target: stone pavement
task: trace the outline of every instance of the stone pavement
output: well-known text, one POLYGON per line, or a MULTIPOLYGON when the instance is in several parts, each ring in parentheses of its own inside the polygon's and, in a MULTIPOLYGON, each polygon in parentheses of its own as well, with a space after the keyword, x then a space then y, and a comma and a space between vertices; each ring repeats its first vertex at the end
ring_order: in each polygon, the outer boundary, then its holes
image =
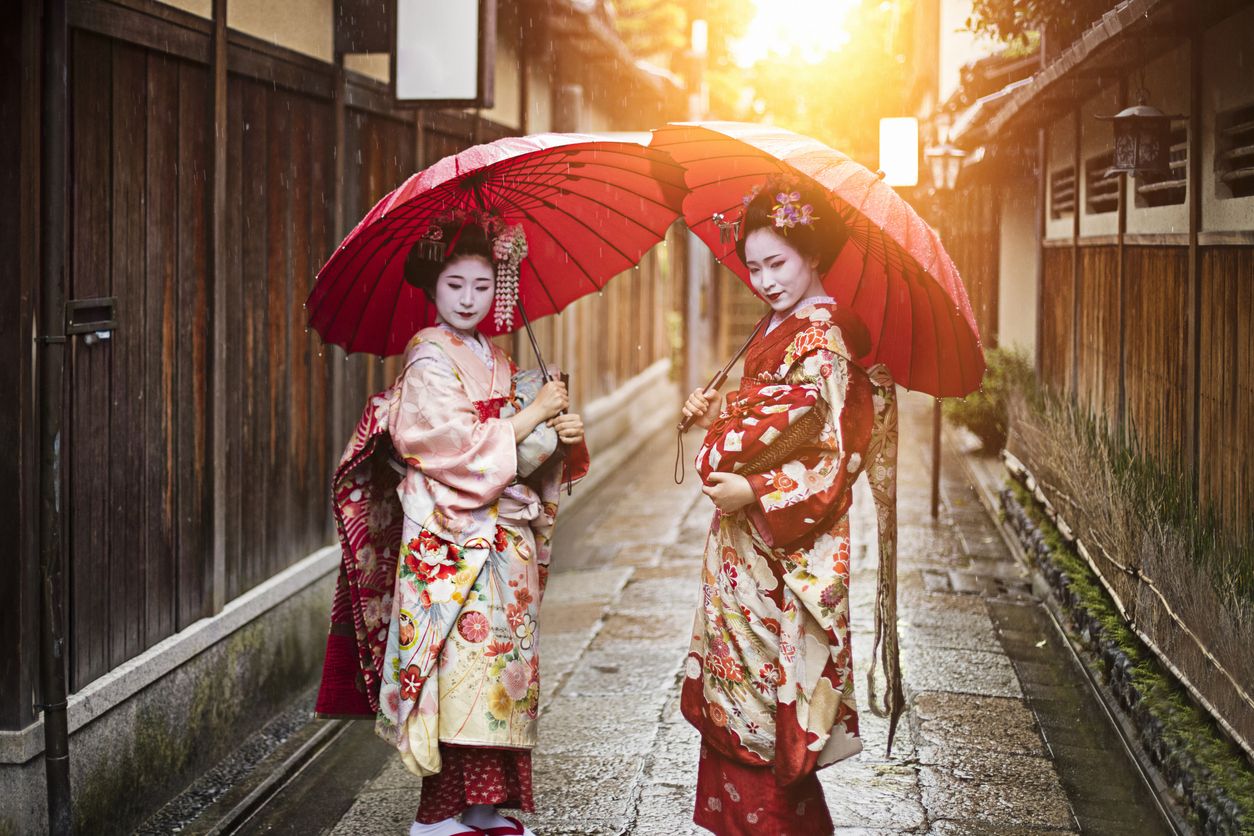
MULTIPOLYGON (((868 490, 860 484, 854 505, 853 628, 865 752, 820 773, 839 833, 1001 834, 1078 831, 1074 800, 1085 792, 1065 789, 1016 672, 1026 656, 1015 648, 1062 658, 1063 648, 1030 618, 999 631, 995 612, 1037 609, 1024 575, 968 487, 947 476, 943 517, 936 523, 929 516, 929 400, 904 398, 899 493, 899 606, 904 678, 909 704, 890 759, 885 754, 886 723, 865 710, 875 579, 874 519, 868 490)), ((672 485, 673 450, 660 438, 559 524, 553 573, 542 612, 542 736, 534 761, 537 810, 526 821, 541 836, 565 834, 680 834, 701 832, 691 822, 699 741, 678 710, 679 683, 697 596, 700 556, 712 511, 690 470, 685 486, 672 485)), ((384 752, 377 776, 349 792, 343 816, 299 831, 341 834, 404 834, 416 807, 420 783, 384 752)), ((297 832, 272 818, 258 817, 243 832, 297 832)), ((358 747, 383 747, 362 723, 351 731, 358 747)), ((1124 810, 1142 802, 1129 792, 1100 803, 1124 810)), ((300 789, 300 798, 318 799, 317 786, 300 789)), ((1057 679, 1056 689, 1076 689, 1075 683, 1057 679)), ((1096 826, 1091 832, 1125 832, 1096 826)))

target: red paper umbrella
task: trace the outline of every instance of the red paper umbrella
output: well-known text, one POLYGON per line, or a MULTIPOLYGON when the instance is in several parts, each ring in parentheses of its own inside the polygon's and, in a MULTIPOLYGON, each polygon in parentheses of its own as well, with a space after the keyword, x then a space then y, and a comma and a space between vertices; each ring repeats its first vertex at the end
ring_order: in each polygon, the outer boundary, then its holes
POLYGON ((414 332, 435 323, 435 309, 422 291, 404 282, 403 267, 408 253, 433 220, 457 210, 498 217, 508 224, 522 224, 529 252, 520 267, 519 307, 509 328, 497 329, 490 315, 479 327, 487 335, 515 330, 528 319, 556 313, 583 295, 600 290, 611 277, 633 267, 664 235, 679 213, 684 190, 682 169, 665 154, 633 142, 573 134, 542 134, 504 138, 445 158, 413 176, 382 200, 362 219, 322 268, 306 305, 311 325, 329 342, 353 351, 387 356, 401 353, 414 332))
POLYGON ((661 149, 686 168, 685 179, 690 192, 682 204, 687 225, 713 250, 717 258, 748 283, 748 271, 736 253, 735 244, 714 221, 716 212, 729 220, 739 219, 744 195, 771 175, 800 175, 810 179, 827 197, 849 228, 851 246, 845 247, 824 279, 825 288, 840 304, 858 313, 869 329, 873 347, 862 364, 886 363, 900 385, 941 397, 962 396, 978 388, 986 368, 978 332, 967 294, 955 267, 936 234, 903 198, 871 171, 817 140, 770 126, 730 122, 676 123, 655 131, 650 147, 661 149))

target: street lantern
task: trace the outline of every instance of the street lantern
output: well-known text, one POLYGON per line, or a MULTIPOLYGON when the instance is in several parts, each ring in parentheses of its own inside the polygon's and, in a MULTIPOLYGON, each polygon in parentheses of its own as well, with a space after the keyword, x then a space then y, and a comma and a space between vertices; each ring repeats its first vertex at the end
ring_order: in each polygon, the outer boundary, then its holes
POLYGON ((1138 104, 1124 109, 1114 116, 1097 116, 1100 120, 1112 122, 1114 137, 1113 165, 1106 174, 1125 172, 1133 176, 1142 175, 1162 176, 1169 171, 1170 153, 1170 122, 1185 118, 1179 114, 1169 115, 1146 103, 1147 93, 1143 87, 1138 95, 1138 104))
POLYGON ((939 191, 952 191, 955 187, 967 152, 949 143, 945 143, 939 146, 931 147, 925 150, 925 157, 928 163, 934 190, 939 191))

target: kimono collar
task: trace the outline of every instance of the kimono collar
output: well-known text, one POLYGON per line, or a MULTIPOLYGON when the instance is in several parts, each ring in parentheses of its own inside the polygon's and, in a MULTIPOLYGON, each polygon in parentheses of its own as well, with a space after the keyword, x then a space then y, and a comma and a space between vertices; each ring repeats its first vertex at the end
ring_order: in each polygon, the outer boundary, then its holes
POLYGON ((791 313, 783 317, 777 312, 773 314, 769 322, 765 333, 769 334, 791 316, 796 316, 804 310, 817 304, 824 303, 835 306, 835 301, 830 295, 818 295, 807 297, 799 302, 794 307, 791 313))
POLYGON ((839 307, 832 301, 820 301, 812 302, 808 300, 779 322, 778 326, 756 338, 751 345, 745 360, 746 375, 752 375, 751 369, 774 368, 777 364, 772 358, 781 357, 798 333, 807 328, 817 326, 838 328, 849 355, 847 359, 854 360, 869 353, 871 346, 869 332, 859 316, 847 308, 839 307))
POLYGON ((415 336, 438 346, 453 363, 476 378, 481 378, 487 389, 483 399, 490 399, 502 386, 508 392, 511 376, 509 359, 501 349, 489 340, 483 339, 492 362, 486 362, 467 340, 450 328, 434 326, 422 330, 415 336))

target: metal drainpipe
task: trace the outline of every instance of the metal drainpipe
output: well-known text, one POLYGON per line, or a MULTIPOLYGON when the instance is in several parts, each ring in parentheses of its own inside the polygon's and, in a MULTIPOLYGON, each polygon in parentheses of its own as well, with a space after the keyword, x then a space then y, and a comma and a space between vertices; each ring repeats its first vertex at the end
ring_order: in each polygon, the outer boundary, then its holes
POLYGON ((44 749, 50 834, 57 836, 73 833, 66 705, 66 646, 62 630, 63 555, 62 434, 62 409, 65 352, 64 285, 66 267, 68 171, 68 47, 67 0, 46 0, 43 9, 42 128, 43 148, 41 156, 41 295, 37 361, 40 391, 40 543, 42 586, 41 675, 44 724, 44 749))

